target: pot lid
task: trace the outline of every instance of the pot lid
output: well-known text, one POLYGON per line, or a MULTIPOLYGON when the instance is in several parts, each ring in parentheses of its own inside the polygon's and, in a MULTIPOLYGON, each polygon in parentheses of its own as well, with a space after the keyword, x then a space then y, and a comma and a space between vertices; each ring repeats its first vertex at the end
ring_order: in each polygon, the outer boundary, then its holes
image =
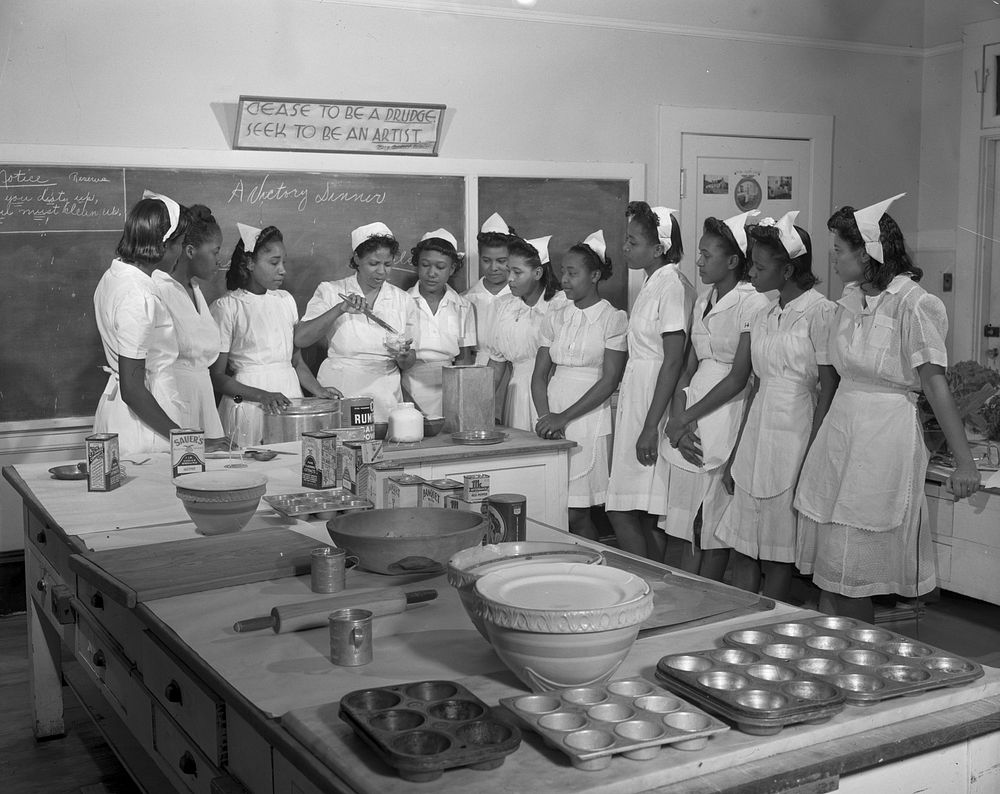
POLYGON ((279 415, 306 415, 330 413, 339 411, 339 400, 322 398, 296 398, 290 400, 289 406, 282 411, 279 415))

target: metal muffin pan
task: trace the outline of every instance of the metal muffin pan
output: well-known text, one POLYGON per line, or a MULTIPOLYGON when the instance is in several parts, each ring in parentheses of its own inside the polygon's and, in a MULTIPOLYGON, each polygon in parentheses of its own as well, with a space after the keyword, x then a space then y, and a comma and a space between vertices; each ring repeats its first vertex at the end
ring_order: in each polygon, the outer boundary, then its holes
POLYGON ((373 509, 373 505, 369 500, 356 496, 341 488, 335 488, 274 495, 264 495, 264 500, 277 512, 290 517, 313 515, 318 519, 327 520, 346 510, 364 510, 373 509))
POLYGON ((435 680, 356 690, 344 696, 340 702, 340 717, 388 764, 396 768, 400 777, 412 781, 429 781, 440 777, 445 769, 459 767, 487 770, 499 767, 520 745, 521 733, 517 726, 494 715, 486 704, 461 685, 451 681, 435 680))
POLYGON ((735 724, 738 729, 747 734, 768 735, 778 733, 784 726, 799 723, 816 723, 826 721, 845 708, 845 697, 842 691, 814 676, 805 674, 782 660, 767 657, 755 651, 741 648, 717 648, 669 655, 662 658, 657 665, 657 675, 669 689, 690 699, 704 708, 735 724))
POLYGON ((910 638, 851 618, 832 616, 823 616, 803 620, 773 623, 727 633, 723 638, 726 645, 760 653, 768 662, 790 666, 841 689, 850 705, 869 705, 897 696, 914 695, 937 688, 961 685, 981 677, 984 671, 979 664, 910 638))
POLYGON ((567 754, 575 768, 594 772, 609 766, 613 755, 620 754, 632 760, 646 760, 656 757, 662 745, 669 744, 680 750, 700 750, 706 745, 710 736, 728 730, 727 726, 684 700, 641 678, 617 680, 600 686, 561 689, 538 694, 501 698, 500 702, 526 727, 540 734, 548 744, 567 754))

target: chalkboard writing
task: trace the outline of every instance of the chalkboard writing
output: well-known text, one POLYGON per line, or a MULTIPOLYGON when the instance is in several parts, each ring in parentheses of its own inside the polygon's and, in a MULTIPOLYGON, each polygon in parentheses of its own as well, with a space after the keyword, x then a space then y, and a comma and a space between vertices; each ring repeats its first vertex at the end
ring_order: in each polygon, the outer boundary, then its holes
POLYGON ((445 106, 439 105, 295 99, 251 96, 240 96, 233 148, 252 149, 314 151, 435 156, 437 152, 445 106))
MULTIPOLYGON (((276 225, 283 233, 288 255, 285 288, 294 295, 301 312, 320 281, 343 277, 350 273, 350 229, 377 219, 389 224, 406 253, 425 232, 444 225, 462 241, 465 224, 465 185, 463 177, 285 172, 29 166, 0 165, 0 207, 12 210, 0 217, 0 317, 0 422, 92 415, 108 377, 99 369, 105 360, 93 313, 93 294, 98 281, 114 257, 126 211, 149 189, 169 195, 184 204, 203 203, 212 209, 224 232, 222 257, 227 261, 237 238, 236 221, 258 226, 276 225)), ((403 288, 415 281, 407 252, 393 269, 392 281, 403 288)), ((223 272, 202 287, 210 301, 226 290, 223 272)))

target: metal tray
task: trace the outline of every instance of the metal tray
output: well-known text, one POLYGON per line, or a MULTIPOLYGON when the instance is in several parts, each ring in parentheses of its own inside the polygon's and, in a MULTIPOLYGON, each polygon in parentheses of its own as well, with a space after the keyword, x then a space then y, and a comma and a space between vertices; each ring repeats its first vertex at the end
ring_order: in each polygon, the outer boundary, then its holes
POLYGON ((493 769, 502 765, 506 757, 517 749, 521 741, 521 733, 517 726, 492 714, 489 708, 466 688, 452 681, 425 681, 352 691, 340 700, 340 717, 351 726, 362 739, 406 780, 429 781, 440 777, 446 768, 469 767, 475 769, 493 769))
POLYGON ((663 657, 657 665, 657 676, 672 691, 689 698, 708 710, 735 724, 741 732, 758 735, 769 735, 779 732, 784 726, 799 723, 816 723, 826 721, 845 707, 845 696, 841 690, 778 661, 770 659, 755 651, 741 648, 723 648, 673 654, 663 657))
POLYGON ((489 445, 501 443, 507 438, 507 434, 501 431, 491 430, 475 430, 471 431, 463 431, 452 433, 451 438, 454 443, 465 445, 489 445))
POLYGON ((327 520, 344 511, 373 509, 374 505, 369 500, 358 497, 342 488, 313 490, 286 494, 265 495, 263 499, 278 513, 291 517, 315 515, 317 519, 327 520))
POLYGON ((663 744, 681 750, 699 750, 705 747, 711 736, 728 730, 727 726, 684 700, 641 678, 613 681, 600 686, 571 688, 515 697, 501 698, 500 702, 526 727, 540 734, 548 744, 568 755, 574 767, 586 771, 595 771, 608 767, 613 755, 620 754, 632 760, 650 760, 658 755, 663 744))
POLYGON ((932 689, 964 684, 983 676, 983 668, 974 662, 902 635, 851 618, 832 616, 823 616, 803 620, 772 623, 727 633, 723 639, 728 646, 753 650, 772 663, 790 666, 841 689, 848 703, 856 705, 871 705, 896 696, 918 694, 932 689))

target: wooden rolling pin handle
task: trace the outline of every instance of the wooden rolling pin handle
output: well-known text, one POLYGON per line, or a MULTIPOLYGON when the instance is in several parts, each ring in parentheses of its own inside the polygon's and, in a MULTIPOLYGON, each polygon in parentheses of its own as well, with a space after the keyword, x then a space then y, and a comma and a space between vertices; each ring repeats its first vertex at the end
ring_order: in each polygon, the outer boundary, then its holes
POLYGON ((275 619, 270 615, 255 617, 236 621, 233 626, 234 632, 241 633, 275 628, 275 619))
POLYGON ((407 605, 429 601, 437 599, 438 591, 435 589, 425 589, 427 590, 408 591, 405 595, 407 605))

